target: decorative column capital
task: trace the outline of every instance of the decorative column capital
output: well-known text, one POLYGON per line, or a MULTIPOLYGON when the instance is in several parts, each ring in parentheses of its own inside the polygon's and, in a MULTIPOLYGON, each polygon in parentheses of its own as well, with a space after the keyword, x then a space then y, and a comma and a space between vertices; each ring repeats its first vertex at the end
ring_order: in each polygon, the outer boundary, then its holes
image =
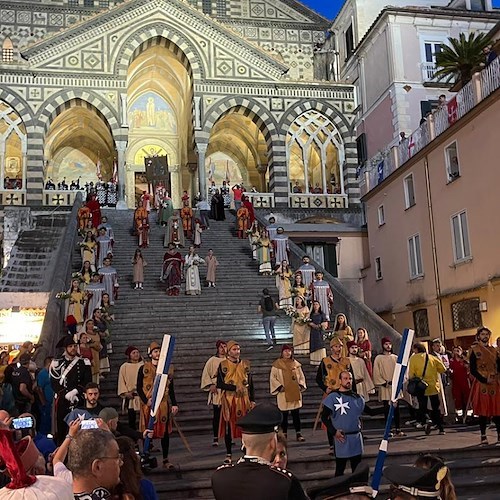
POLYGON ((128 141, 115 141, 116 146, 116 150, 121 153, 123 153, 125 152, 127 147, 128 141))
POLYGON ((200 155, 205 155, 208 148, 208 144, 206 143, 197 143, 196 146, 196 150, 199 156, 200 155))

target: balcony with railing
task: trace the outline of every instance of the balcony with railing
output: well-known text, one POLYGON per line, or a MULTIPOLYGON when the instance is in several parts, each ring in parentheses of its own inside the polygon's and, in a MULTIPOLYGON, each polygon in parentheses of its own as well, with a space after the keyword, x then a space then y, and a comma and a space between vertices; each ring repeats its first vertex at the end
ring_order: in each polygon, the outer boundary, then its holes
POLYGON ((421 62, 422 80, 424 83, 437 81, 436 77, 435 79, 435 74, 437 71, 436 63, 434 62, 423 62, 422 64, 421 62))
POLYGON ((401 141, 394 140, 382 151, 367 161, 360 170, 360 182, 361 196, 365 195, 379 184, 393 172, 403 165, 431 142, 459 120, 483 100, 500 88, 500 57, 496 57, 491 64, 480 72, 474 74, 472 80, 465 85, 450 101, 430 114, 425 122, 420 125, 410 136, 401 141))

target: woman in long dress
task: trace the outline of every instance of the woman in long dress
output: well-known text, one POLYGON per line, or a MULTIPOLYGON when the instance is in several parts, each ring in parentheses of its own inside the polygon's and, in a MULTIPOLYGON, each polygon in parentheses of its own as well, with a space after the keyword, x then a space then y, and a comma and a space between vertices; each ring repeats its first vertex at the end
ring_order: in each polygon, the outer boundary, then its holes
POLYGON ((310 365, 319 366, 323 358, 326 358, 326 350, 324 343, 323 333, 328 327, 328 321, 325 314, 322 311, 320 301, 313 301, 312 308, 310 315, 310 324, 309 322, 310 330, 310 365))
POLYGON ((65 318, 72 315, 75 319, 78 325, 82 325, 84 320, 84 312, 85 300, 86 294, 82 291, 80 287, 80 283, 79 279, 74 279, 71 283, 71 289, 66 293, 70 296, 66 301, 66 305, 65 318))
POLYGON ((277 267, 275 272, 276 276, 276 287, 279 292, 279 308, 285 308, 292 305, 292 290, 291 281, 293 274, 287 260, 283 260, 279 266, 277 267))
POLYGON ((294 277, 294 281, 292 289, 292 297, 301 297, 304 299, 304 303, 307 303, 307 297, 309 293, 308 289, 305 285, 303 281, 303 277, 301 271, 296 271, 294 277))
POLYGON ((358 328, 357 333, 357 337, 356 341, 359 348, 358 356, 362 358, 364 361, 370 377, 373 377, 372 354, 372 346, 368 336, 367 330, 364 328, 358 328))
POLYGON ((334 337, 338 337, 342 341, 343 345, 342 350, 342 357, 348 357, 349 355, 347 347, 347 342, 354 340, 353 332, 350 326, 348 325, 346 316, 343 312, 336 315, 334 327, 334 337))
POLYGON ((259 264, 259 274, 264 275, 268 275, 272 274, 271 257, 271 253, 272 243, 269 238, 267 230, 263 230, 261 236, 256 244, 257 250, 257 257, 259 264))
MULTIPOLYGON (((94 322, 92 319, 88 319, 84 325, 83 331, 86 335, 87 342, 84 344, 84 348, 92 349, 91 367, 92 377, 93 382, 99 383, 100 373, 100 363, 99 354, 102 349, 102 345, 100 341, 100 336, 98 332, 94 327, 94 322)), ((89 354, 87 350, 87 357, 89 354)))
POLYGON ((92 278, 92 274, 96 271, 93 271, 91 267, 91 263, 88 261, 83 261, 83 263, 81 271, 80 270, 81 275, 81 279, 84 285, 87 285, 91 282, 92 278))
POLYGON ((144 277, 144 268, 147 264, 143 257, 142 252, 138 247, 135 252, 132 262, 133 266, 133 282, 135 285, 134 289, 143 289, 144 277))
POLYGON ((186 256, 184 268, 186 273, 186 295, 201 295, 201 285, 199 273, 199 265, 205 263, 204 259, 199 257, 194 246, 189 246, 189 254, 186 256))
POLYGON ((292 318, 291 328, 293 336, 293 345, 294 353, 298 355, 309 355, 310 351, 310 334, 309 319, 310 311, 305 302, 303 297, 297 296, 295 299, 294 310, 292 318))
POLYGON ((96 240, 92 232, 87 230, 85 238, 80 244, 82 262, 89 261, 90 263, 91 269, 94 273, 96 270, 95 263, 96 265, 96 249, 97 245, 96 240))
POLYGON ((270 393, 277 396, 277 405, 283 416, 281 426, 284 434, 287 435, 288 425, 288 418, 289 412, 291 412, 297 441, 301 442, 305 441, 301 433, 300 409, 302 406, 302 392, 306 390, 306 383, 304 374, 300 363, 294 359, 292 346, 285 344, 282 348, 280 357, 272 365, 270 376, 270 393))

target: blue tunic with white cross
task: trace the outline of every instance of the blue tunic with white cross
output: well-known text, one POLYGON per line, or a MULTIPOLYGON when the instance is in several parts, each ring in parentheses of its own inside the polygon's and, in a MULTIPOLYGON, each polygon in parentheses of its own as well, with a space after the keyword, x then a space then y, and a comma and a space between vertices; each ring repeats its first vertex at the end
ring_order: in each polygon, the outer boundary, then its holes
POLYGON ((365 406, 365 401, 362 397, 351 391, 343 392, 333 391, 324 399, 323 404, 332 411, 331 418, 334 428, 343 432, 346 440, 342 442, 334 438, 335 454, 338 458, 348 458, 363 454, 363 441, 361 433, 361 425, 360 418, 365 406))

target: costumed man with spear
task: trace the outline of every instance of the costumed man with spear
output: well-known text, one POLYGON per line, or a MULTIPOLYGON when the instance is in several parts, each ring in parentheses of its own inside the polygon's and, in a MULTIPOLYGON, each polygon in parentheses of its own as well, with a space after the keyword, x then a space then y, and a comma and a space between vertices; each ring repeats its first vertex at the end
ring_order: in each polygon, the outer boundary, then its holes
MULTIPOLYGON (((140 430, 143 434, 146 429, 153 430, 153 438, 160 438, 161 442, 164 469, 170 470, 175 468, 168 458, 169 450, 169 439, 173 424, 173 418, 178 412, 178 408, 175 395, 173 379, 174 368, 171 364, 174 344, 174 339, 165 334, 162 347, 156 341, 152 341, 147 351, 151 361, 147 361, 139 368, 137 379, 137 391, 141 401, 140 418, 140 430)), ((147 456, 149 445, 149 438, 145 441, 144 452, 147 456)))

